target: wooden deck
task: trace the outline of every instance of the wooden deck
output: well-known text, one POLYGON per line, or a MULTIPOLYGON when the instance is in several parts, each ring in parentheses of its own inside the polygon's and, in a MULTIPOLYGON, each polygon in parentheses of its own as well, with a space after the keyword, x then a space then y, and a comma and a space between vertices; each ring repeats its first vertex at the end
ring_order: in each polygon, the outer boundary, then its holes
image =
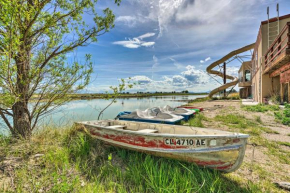
POLYGON ((266 74, 271 73, 275 71, 286 64, 288 64, 290 61, 290 49, 285 49, 287 50, 282 51, 277 57, 271 64, 272 65, 267 65, 264 70, 264 74, 266 74))
POLYGON ((277 37, 273 42, 266 53, 264 57, 265 61, 265 67, 263 73, 263 74, 267 74, 272 73, 284 65, 290 62, 290 22, 288 22, 277 37))
POLYGON ((246 81, 248 82, 242 81, 244 82, 239 82, 238 86, 241 87, 246 87, 251 86, 252 82, 251 84, 251 81, 246 81))

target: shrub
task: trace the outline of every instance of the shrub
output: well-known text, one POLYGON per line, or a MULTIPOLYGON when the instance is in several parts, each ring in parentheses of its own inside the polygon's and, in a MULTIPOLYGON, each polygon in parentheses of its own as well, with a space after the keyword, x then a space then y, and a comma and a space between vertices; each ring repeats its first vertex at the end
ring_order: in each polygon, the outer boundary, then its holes
POLYGON ((286 104, 285 106, 285 110, 284 108, 283 113, 279 112, 275 112, 274 114, 276 119, 281 121, 283 123, 281 124, 288 125, 290 126, 290 104, 286 104))
POLYGON ((286 125, 290 125, 290 118, 288 117, 283 117, 282 122, 282 124, 286 125))
POLYGON ((274 112, 275 119, 276 117, 278 120, 282 120, 283 118, 283 114, 280 112, 274 112))
POLYGON ((283 113, 285 117, 290 117, 290 109, 285 109, 283 113))

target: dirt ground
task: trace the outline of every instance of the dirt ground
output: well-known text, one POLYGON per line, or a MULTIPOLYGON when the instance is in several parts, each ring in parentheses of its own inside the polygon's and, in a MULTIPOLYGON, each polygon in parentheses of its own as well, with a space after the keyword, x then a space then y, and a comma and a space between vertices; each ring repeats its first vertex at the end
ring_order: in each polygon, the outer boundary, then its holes
MULTIPOLYGON (((226 124, 216 121, 214 118, 218 115, 239 114, 245 116, 246 119, 255 121, 255 118, 260 117, 261 121, 261 127, 266 127, 277 133, 270 133, 262 132, 260 137, 271 143, 277 144, 280 142, 286 142, 290 143, 290 127, 283 125, 275 120, 274 113, 270 111, 262 113, 260 112, 250 112, 246 111, 241 108, 241 101, 237 100, 226 100, 210 101, 194 103, 193 105, 204 108, 203 114, 208 119, 203 121, 204 126, 207 128, 213 128, 215 129, 235 131, 235 128, 231 128, 226 124)), ((255 146, 252 136, 250 134, 243 164, 240 169, 232 174, 254 182, 259 182, 263 181, 267 183, 271 186, 277 182, 290 182, 290 164, 289 166, 290 157, 284 158, 288 160, 288 164, 280 161, 276 154, 272 155, 272 150, 267 146, 255 146)), ((283 156, 286 151, 286 156, 290 156, 290 147, 279 144, 279 148, 278 152, 283 156)), ((238 128, 236 132, 240 132, 238 128)))

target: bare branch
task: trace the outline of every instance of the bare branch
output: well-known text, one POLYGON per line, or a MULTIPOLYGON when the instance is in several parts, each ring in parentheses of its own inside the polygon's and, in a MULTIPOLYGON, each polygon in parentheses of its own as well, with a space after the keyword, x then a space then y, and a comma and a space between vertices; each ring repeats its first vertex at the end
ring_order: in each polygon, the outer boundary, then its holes
POLYGON ((13 127, 12 126, 2 111, 0 111, 0 115, 8 127, 13 134, 14 132, 13 127))

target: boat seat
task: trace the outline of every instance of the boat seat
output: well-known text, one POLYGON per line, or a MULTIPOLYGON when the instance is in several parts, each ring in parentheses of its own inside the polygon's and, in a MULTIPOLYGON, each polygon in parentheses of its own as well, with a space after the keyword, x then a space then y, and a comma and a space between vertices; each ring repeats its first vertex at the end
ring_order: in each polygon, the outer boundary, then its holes
POLYGON ((160 132, 162 133, 175 134, 175 127, 174 126, 164 125, 162 126, 160 126, 160 132))
POLYGON ((125 129, 133 131, 137 131, 139 127, 139 124, 132 122, 131 123, 127 123, 127 127, 125 129))
POLYGON ((112 126, 108 126, 105 128, 119 129, 124 129, 127 127, 123 125, 114 125, 112 126))
POLYGON ((158 131, 159 130, 151 129, 141 129, 143 130, 139 130, 136 132, 143 133, 157 133, 158 131))

